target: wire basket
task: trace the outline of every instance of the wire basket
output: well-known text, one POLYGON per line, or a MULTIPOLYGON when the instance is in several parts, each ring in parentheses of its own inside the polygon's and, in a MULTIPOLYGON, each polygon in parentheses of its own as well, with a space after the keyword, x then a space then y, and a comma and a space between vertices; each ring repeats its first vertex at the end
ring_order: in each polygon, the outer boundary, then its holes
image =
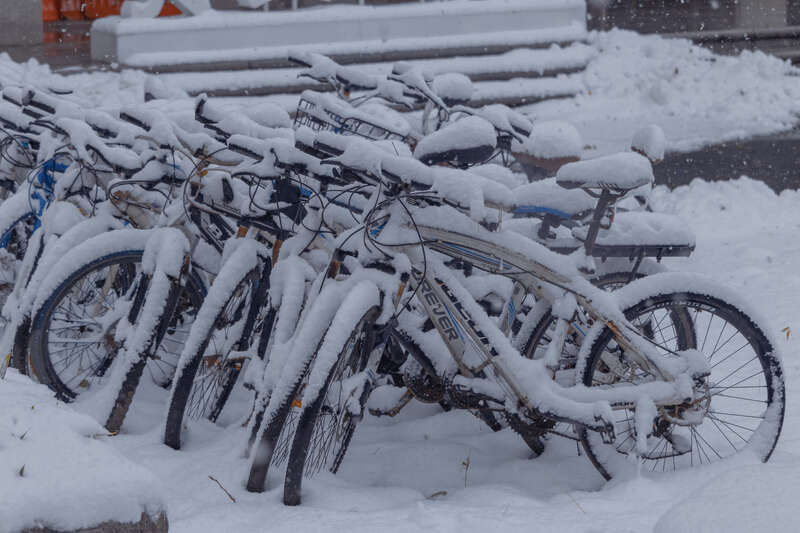
POLYGON ((302 126, 306 126, 315 131, 330 131, 334 133, 348 135, 356 135, 371 140, 395 140, 403 142, 407 141, 406 135, 391 130, 360 117, 345 117, 305 97, 301 97, 295 115, 294 126, 295 130, 302 126))

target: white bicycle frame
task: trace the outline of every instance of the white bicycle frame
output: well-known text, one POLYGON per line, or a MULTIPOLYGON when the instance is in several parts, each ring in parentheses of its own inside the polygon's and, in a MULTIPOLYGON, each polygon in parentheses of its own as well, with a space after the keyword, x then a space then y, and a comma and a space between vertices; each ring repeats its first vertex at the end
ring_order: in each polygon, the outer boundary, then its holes
MULTIPOLYGON (((450 257, 467 261, 482 270, 511 278, 537 297, 554 302, 556 298, 571 294, 578 308, 586 313, 587 317, 608 327, 625 354, 643 369, 665 382, 673 382, 677 379, 659 360, 646 339, 628 322, 621 323, 594 303, 598 296, 608 296, 606 292, 587 285, 585 291, 572 288, 570 278, 552 270, 536 260, 476 236, 424 225, 415 225, 426 247, 450 257)), ((432 269, 425 269, 419 256, 419 244, 406 247, 414 267, 410 281, 413 290, 464 375, 470 378, 489 368, 508 398, 517 399, 517 407, 531 413, 541 412, 541 408, 532 402, 525 387, 498 353, 495 347, 451 287, 456 279, 442 280, 432 269), (465 362, 464 357, 468 342, 475 346, 480 360, 478 365, 471 366, 465 362)), ((590 409, 578 420, 561 418, 555 413, 547 413, 555 418, 578 423, 602 432, 610 429, 605 422, 599 424, 596 414, 590 409)), ((679 393, 678 387, 671 387, 671 392, 650 396, 657 406, 672 405, 686 401, 686 395, 679 393)), ((608 400, 614 409, 629 409, 635 404, 630 395, 616 396, 609 390, 592 400, 608 400)), ((570 320, 557 318, 566 328, 570 320)))

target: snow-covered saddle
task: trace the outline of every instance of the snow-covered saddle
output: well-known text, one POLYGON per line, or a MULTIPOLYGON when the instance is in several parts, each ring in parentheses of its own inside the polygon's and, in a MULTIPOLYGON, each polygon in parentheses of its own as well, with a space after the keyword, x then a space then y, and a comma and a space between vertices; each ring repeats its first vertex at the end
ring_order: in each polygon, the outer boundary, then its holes
POLYGON ((489 159, 494 152, 497 144, 497 135, 493 125, 478 117, 466 117, 424 137, 417 145, 414 154, 415 158, 427 165, 447 164, 464 168, 484 162, 489 159))
POLYGON ((582 190, 568 190, 559 186, 554 178, 549 178, 522 185, 513 189, 513 194, 516 205, 513 213, 520 216, 533 215, 552 215, 565 219, 571 218, 577 215, 594 209, 597 201, 582 190))
POLYGON ((561 167, 557 173, 556 180, 559 185, 567 189, 581 188, 586 189, 607 189, 620 192, 626 192, 652 183, 654 179, 651 162, 645 157, 635 152, 623 152, 593 159, 569 163, 561 167))

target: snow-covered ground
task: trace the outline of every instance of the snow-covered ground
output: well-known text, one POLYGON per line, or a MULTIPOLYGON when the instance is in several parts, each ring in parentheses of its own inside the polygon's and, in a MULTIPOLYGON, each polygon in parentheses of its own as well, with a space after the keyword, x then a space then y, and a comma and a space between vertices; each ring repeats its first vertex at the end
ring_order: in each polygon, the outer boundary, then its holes
MULTIPOLYGON (((672 269, 707 273, 745 293, 769 319, 773 334, 783 338, 788 392, 785 427, 771 462, 763 466, 746 457, 652 479, 645 476, 604 482, 585 457, 579 455, 574 443, 553 437, 542 457, 531 460, 524 442, 508 430, 495 434, 466 412, 442 412, 438 406, 413 403, 394 419, 370 417, 359 427, 339 475, 321 474, 305 483, 303 506, 292 508, 282 506, 282 471, 272 471, 265 494, 250 494, 243 489, 248 463, 240 456, 245 436, 236 413, 223 413, 223 425, 194 425, 181 452, 163 446, 158 435, 166 392, 153 386, 144 392, 153 400, 136 403, 122 435, 107 440, 130 460, 152 471, 161 482, 152 489, 166 495, 172 532, 329 531, 473 531, 644 532, 713 531, 794 530, 800 524, 792 505, 799 473, 800 405, 792 392, 800 379, 798 304, 800 289, 800 242, 795 238, 800 228, 800 191, 786 191, 778 196, 762 183, 743 178, 727 182, 708 183, 699 180, 672 191, 657 187, 652 198, 656 209, 684 216, 697 234, 697 250, 691 258, 670 261, 672 269), (237 501, 233 502, 209 476, 219 481, 237 501)), ((0 382, 0 403, 10 405, 21 389, 16 376, 13 387, 0 382)), ((10 476, 14 465, 3 464, 10 476)), ((16 427, 26 426, 26 420, 17 420, 16 427)))
POLYGON ((666 133, 669 151, 691 151, 712 143, 739 139, 791 129, 797 124, 800 111, 800 71, 785 61, 761 52, 744 51, 739 56, 720 56, 684 40, 641 35, 629 31, 615 30, 590 35, 590 43, 598 53, 580 76, 584 90, 572 98, 548 101, 521 108, 535 120, 566 120, 577 127, 589 147, 586 155, 599 155, 619 150, 630 141, 631 132, 649 124, 658 124, 666 133))
MULTIPOLYGON (((797 529, 800 519, 792 514, 799 468, 800 404, 792 394, 800 376, 798 306, 800 267, 800 191, 785 191, 778 196, 764 184, 743 178, 728 182, 696 182, 671 192, 659 187, 652 196, 656 210, 683 216, 697 234, 697 250, 690 259, 669 261, 672 269, 706 273, 740 290, 769 318, 773 334, 783 339, 788 396, 784 431, 770 464, 759 465, 744 457, 687 472, 651 478, 618 479, 606 484, 572 442, 552 437, 543 456, 531 461, 525 444, 508 430, 495 434, 466 412, 443 413, 439 407, 413 403, 395 419, 368 418, 358 429, 339 475, 320 475, 305 484, 303 505, 292 509, 282 506, 282 471, 271 472, 268 492, 252 495, 243 489, 248 464, 241 456, 245 436, 236 413, 223 413, 222 425, 193 426, 182 451, 174 451, 159 442, 166 392, 154 386, 144 387, 134 408, 120 436, 102 439, 132 462, 150 471, 157 479, 151 493, 165 495, 173 532, 328 531, 509 531, 608 532, 751 531, 756 528, 786 531, 797 529), (210 476, 232 493, 234 503, 210 476)), ((592 36, 590 44, 599 52, 584 73, 565 78, 568 83, 580 82, 584 90, 574 98, 538 104, 524 109, 537 119, 559 118, 573 123, 582 133, 590 155, 625 149, 635 128, 653 123, 663 126, 671 150, 687 150, 709 142, 789 129, 795 125, 800 107, 798 71, 780 60, 755 52, 733 58, 717 57, 684 41, 669 41, 617 31, 592 36)), ((18 400, 23 389, 33 403, 50 404, 39 387, 16 375, 0 385, 0 404, 16 408, 0 413, 0 483, 0 499, 12 501, 20 467, 8 449, 29 425, 18 400)), ((141 101, 146 77, 139 72, 79 74, 68 79, 83 100, 110 107, 141 101)), ((0 75, 37 83, 49 77, 46 68, 32 64, 16 66, 0 59, 0 75)), ((246 108, 262 98, 219 99, 229 108, 246 108)), ((191 99, 172 104, 173 110, 190 109, 191 99)), ((104 471, 112 480, 115 472, 107 463, 104 471)), ((290 103, 292 97, 265 98, 290 103)))
MULTIPOLYGON (((476 82, 476 98, 487 99, 519 95, 577 94, 571 97, 547 101, 518 108, 535 120, 565 120, 573 124, 582 135, 586 146, 585 157, 591 157, 625 149, 634 131, 649 124, 659 124, 666 133, 668 151, 690 151, 712 143, 789 130, 796 126, 800 115, 800 71, 785 61, 763 53, 746 51, 737 56, 719 56, 686 40, 666 39, 653 35, 644 36, 628 31, 614 31, 588 34, 588 45, 578 44, 570 47, 531 51, 518 51, 495 57, 496 68, 508 71, 537 71, 558 66, 568 68, 586 60, 590 61, 583 72, 550 78, 476 82)), ((67 85, 76 88, 76 97, 99 107, 115 107, 142 102, 146 75, 137 71, 81 73, 64 78, 49 75, 49 68, 32 62, 18 66, 0 54, 0 77, 26 83, 67 85)), ((174 94, 179 94, 181 89, 196 90, 199 83, 209 88, 290 83, 295 75, 288 69, 228 72, 164 74, 160 78, 173 87, 174 94)), ((214 99, 233 110, 246 109, 260 102, 271 101, 293 111, 299 98, 298 94, 281 94, 264 97, 227 97, 214 99)), ((419 61, 433 72, 486 70, 486 57, 419 61)), ((391 63, 365 65, 365 70, 374 73, 389 72, 391 63)), ((170 102, 169 109, 175 111, 190 109, 191 99, 170 102)))

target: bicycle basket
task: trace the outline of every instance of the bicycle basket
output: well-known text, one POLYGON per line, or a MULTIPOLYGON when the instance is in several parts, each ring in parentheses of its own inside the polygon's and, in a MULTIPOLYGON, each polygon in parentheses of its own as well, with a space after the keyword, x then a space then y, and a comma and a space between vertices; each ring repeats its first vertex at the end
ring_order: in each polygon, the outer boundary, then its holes
POLYGON ((354 108, 351 116, 346 116, 332 109, 334 105, 328 105, 323 101, 315 101, 303 95, 299 101, 295 116, 294 126, 295 130, 302 126, 308 127, 315 131, 330 131, 338 134, 349 135, 356 135, 371 140, 394 140, 406 142, 406 135, 392 130, 375 122, 354 108))

